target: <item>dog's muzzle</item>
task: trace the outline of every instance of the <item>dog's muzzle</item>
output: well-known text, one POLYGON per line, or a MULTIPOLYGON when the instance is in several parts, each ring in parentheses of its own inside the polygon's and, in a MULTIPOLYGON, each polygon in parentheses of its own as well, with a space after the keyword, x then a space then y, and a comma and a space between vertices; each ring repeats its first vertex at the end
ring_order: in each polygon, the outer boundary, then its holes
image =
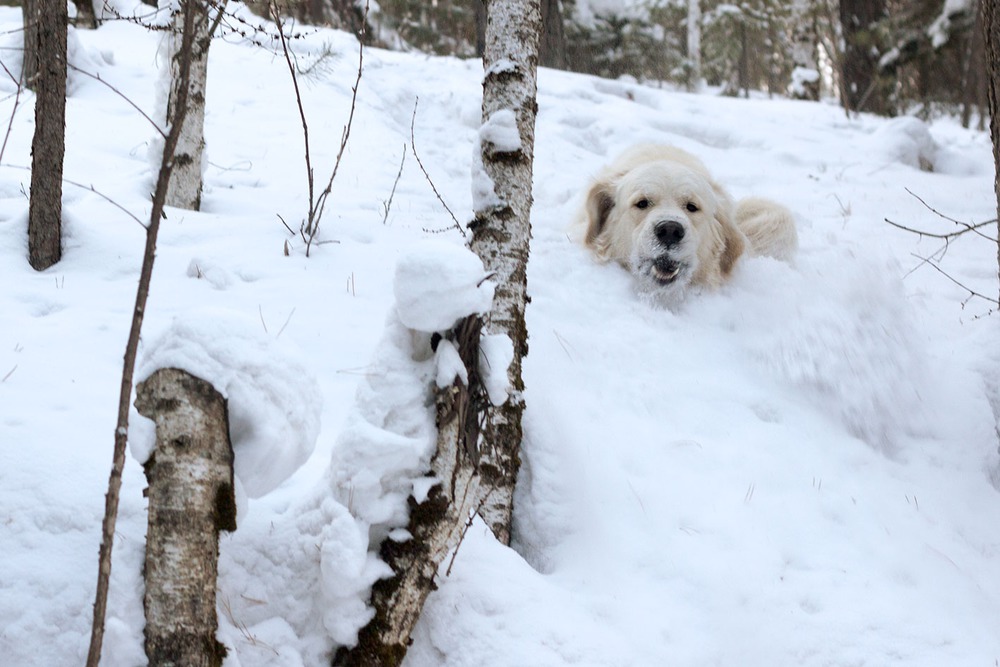
POLYGON ((653 279, 661 285, 669 285, 675 281, 683 268, 682 264, 665 255, 662 255, 654 260, 650 269, 650 274, 653 279))

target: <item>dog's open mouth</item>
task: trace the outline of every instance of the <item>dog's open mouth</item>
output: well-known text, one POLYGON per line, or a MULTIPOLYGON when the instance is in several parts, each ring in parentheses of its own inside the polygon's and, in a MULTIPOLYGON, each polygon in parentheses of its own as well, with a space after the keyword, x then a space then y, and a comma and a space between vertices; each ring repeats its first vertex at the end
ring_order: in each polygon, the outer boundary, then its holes
POLYGON ((653 262, 650 273, 654 280, 661 285, 668 285, 674 282, 680 273, 683 267, 681 264, 665 257, 660 257, 653 262))

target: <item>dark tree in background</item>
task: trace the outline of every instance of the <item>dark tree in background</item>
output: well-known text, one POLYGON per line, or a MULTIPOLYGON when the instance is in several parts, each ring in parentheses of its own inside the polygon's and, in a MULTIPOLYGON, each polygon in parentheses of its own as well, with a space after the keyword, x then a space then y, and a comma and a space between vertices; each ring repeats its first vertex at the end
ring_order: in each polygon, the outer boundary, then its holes
MULTIPOLYGON (((995 171, 994 176, 995 193, 997 200, 997 210, 1000 217, 1000 115, 1000 46, 1000 0, 982 0, 981 6, 987 75, 988 103, 990 114, 990 127, 993 149, 995 171)), ((1000 246, 998 246, 998 267, 1000 267, 1000 246)))
POLYGON ((561 69, 566 69, 566 41, 563 21, 563 11, 560 0, 541 0, 540 7, 542 25, 538 50, 539 66, 561 69))
POLYGON ((851 111, 869 111, 883 114, 887 112, 890 102, 886 86, 879 75, 879 60, 884 50, 880 37, 880 23, 887 18, 886 0, 840 0, 840 17, 844 43, 841 66, 843 103, 851 111))
POLYGON ((61 257, 62 182, 65 147, 65 119, 67 68, 67 33, 68 15, 66 2, 62 0, 29 0, 24 7, 26 42, 31 41, 35 49, 35 54, 29 53, 26 44, 25 63, 25 81, 36 91, 35 112, 35 129, 32 145, 32 163, 28 225, 29 263, 37 270, 43 270, 58 262, 61 257), (30 76, 31 67, 37 67, 37 74, 30 76))

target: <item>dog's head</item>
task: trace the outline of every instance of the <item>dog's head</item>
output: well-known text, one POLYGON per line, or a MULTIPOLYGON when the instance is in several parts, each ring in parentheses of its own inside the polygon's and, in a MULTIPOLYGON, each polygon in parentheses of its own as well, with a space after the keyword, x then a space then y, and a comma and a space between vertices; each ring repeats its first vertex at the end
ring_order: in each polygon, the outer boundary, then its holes
POLYGON ((630 270, 637 279, 639 290, 669 303, 678 300, 690 285, 716 287, 723 282, 746 247, 748 241, 732 220, 733 204, 728 195, 699 168, 673 160, 654 160, 636 165, 621 173, 607 173, 593 184, 587 196, 585 208, 586 227, 585 242, 601 260, 619 262, 630 270))

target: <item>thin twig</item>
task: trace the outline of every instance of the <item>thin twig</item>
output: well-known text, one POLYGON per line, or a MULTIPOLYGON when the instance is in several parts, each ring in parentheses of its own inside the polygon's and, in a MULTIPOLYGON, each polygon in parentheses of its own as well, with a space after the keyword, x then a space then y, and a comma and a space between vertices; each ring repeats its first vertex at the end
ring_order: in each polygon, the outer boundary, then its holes
POLYGON ((282 50, 291 78, 303 132, 308 191, 309 210, 307 220, 307 231, 311 230, 311 224, 314 213, 314 172, 311 161, 308 123, 297 78, 296 69, 286 39, 283 23, 275 0, 271 0, 269 7, 272 18, 275 23, 282 50))
POLYGON ((276 26, 282 50, 292 81, 303 131, 307 177, 309 207, 307 217, 299 231, 306 247, 306 257, 310 255, 311 246, 316 238, 326 202, 339 169, 350 135, 357 102, 357 95, 363 73, 364 53, 364 44, 369 6, 366 0, 363 19, 359 36, 359 56, 357 76, 352 89, 351 105, 347 123, 343 129, 340 145, 330 177, 324 190, 316 197, 315 192, 315 171, 313 167, 310 148, 308 120, 305 112, 295 66, 275 0, 270 0, 269 9, 276 26))
POLYGON ((23 88, 21 81, 15 77, 4 63, 0 60, 0 66, 15 85, 16 89, 13 108, 10 116, 2 145, 0 148, 0 161, 1 163, 12 131, 14 119, 20 102, 20 98, 23 88))
POLYGON ((1000 302, 996 299, 981 294, 970 288, 956 279, 937 265, 934 261, 929 258, 925 258, 913 253, 910 254, 919 259, 936 270, 960 288, 968 292, 971 296, 980 298, 990 303, 1000 306, 1000 302))
POLYGON ((404 143, 401 162, 387 202, 384 202, 384 215, 382 223, 386 224, 397 187, 402 175, 406 156, 406 147, 404 143))
MULTIPOLYGON (((96 189, 92 184, 88 185, 63 177, 62 182, 75 187, 92 192, 123 212, 139 224, 145 228, 147 226, 137 216, 107 195, 96 189)), ((31 167, 21 165, 5 164, 0 163, 0 165, 9 168, 30 171, 31 167)))
POLYGON ((113 85, 102 78, 99 74, 95 74, 84 70, 76 66, 71 63, 67 62, 68 67, 74 71, 89 77, 103 84, 120 97, 137 111, 142 117, 146 119, 163 139, 166 139, 167 135, 165 131, 145 112, 133 101, 113 85))
POLYGON ((275 337, 276 339, 280 337, 290 322, 292 317, 295 312, 295 308, 293 307, 290 312, 284 323, 281 327, 277 333, 275 337))
POLYGON ((989 221, 973 225, 952 218, 942 213, 931 206, 923 199, 907 188, 905 188, 908 193, 915 198, 930 211, 943 219, 964 227, 966 231, 972 231, 982 237, 995 243, 997 239, 978 232, 977 229, 981 226, 997 222, 996 220, 989 221))
POLYGON ((420 168, 438 200, 452 218, 455 227, 462 234, 463 238, 467 238, 466 232, 462 227, 457 218, 438 191, 434 183, 422 162, 416 148, 415 139, 415 121, 419 99, 420 98, 416 98, 411 119, 411 149, 420 168))
POLYGON ((295 234, 295 233, 280 214, 276 214, 279 219, 292 236, 296 235, 295 234))
MULTIPOLYGON (((968 232, 974 232, 982 227, 997 223, 996 219, 970 225, 966 223, 955 221, 958 224, 962 225, 964 229, 957 231, 943 234, 924 231, 909 227, 885 218, 885 222, 899 229, 916 234, 921 237, 925 237, 948 240, 956 238, 968 232)), ((997 240, 983 234, 978 234, 982 237, 994 242, 997 240)))
MULTIPOLYGON (((356 109, 357 95, 362 77, 364 58, 364 42, 368 18, 369 2, 366 0, 359 35, 359 55, 357 75, 352 90, 351 105, 347 123, 343 130, 340 145, 331 174, 326 187, 317 199, 317 209, 313 223, 313 232, 310 236, 310 243, 314 238, 324 211, 326 201, 330 193, 349 139, 353 123, 354 114, 356 109)), ((307 244, 306 253, 308 257, 309 244, 307 244)))

